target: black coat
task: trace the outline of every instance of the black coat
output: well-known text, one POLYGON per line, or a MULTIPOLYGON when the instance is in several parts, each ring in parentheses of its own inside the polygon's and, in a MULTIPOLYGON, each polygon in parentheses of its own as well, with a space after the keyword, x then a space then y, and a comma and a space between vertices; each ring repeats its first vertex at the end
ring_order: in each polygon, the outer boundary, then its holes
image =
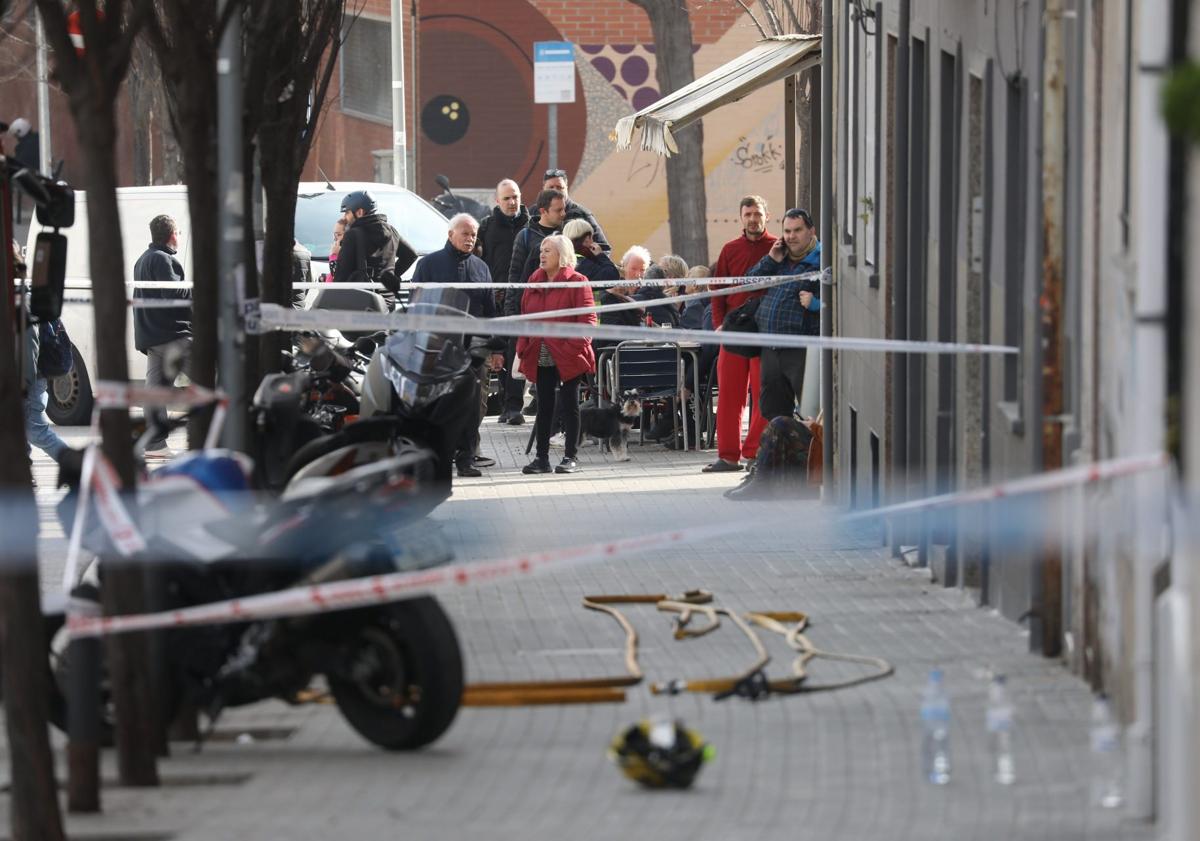
MULTIPOLYGON (((542 240, 547 236, 558 233, 558 229, 544 228, 535 217, 515 238, 508 277, 509 283, 525 283, 540 266, 540 249, 542 240)), ((520 313, 521 294, 506 294, 503 309, 504 315, 515 315, 520 313)), ((521 290, 506 290, 511 293, 521 290)))
MULTIPOLYGON (((357 271, 370 269, 376 271, 394 267, 401 242, 398 232, 388 223, 385 214, 366 214, 353 222, 346 230, 337 262, 334 280, 338 282, 349 282, 357 271)), ((370 278, 361 278, 364 282, 370 278)))
POLYGON ((634 294, 633 299, 641 301, 665 301, 664 305, 649 307, 647 310, 656 325, 669 324, 673 327, 678 327, 680 314, 678 306, 674 301, 666 296, 662 286, 649 285, 643 287, 634 294))
POLYGON ((508 281, 509 272, 514 241, 517 234, 530 223, 527 208, 521 207, 516 217, 509 217, 496 207, 488 217, 484 218, 479 228, 477 244, 479 255, 488 266, 492 282, 502 283, 508 281))
MULTIPOLYGON (((147 354, 149 349, 182 338, 190 337, 192 312, 190 302, 178 308, 134 308, 134 343, 137 350, 147 354)), ((175 252, 166 246, 151 243, 147 250, 139 257, 134 266, 134 281, 169 281, 183 283, 185 279, 182 265, 175 256, 175 252)), ((134 298, 159 299, 182 299, 190 301, 191 293, 189 289, 172 290, 164 289, 139 289, 134 292, 134 298)))
MULTIPOLYGON (((486 263, 474 254, 462 253, 448 241, 441 250, 426 255, 417 265, 412 278, 413 285, 429 282, 460 283, 491 283, 491 277, 486 263)), ((495 302, 490 289, 482 288, 478 290, 464 290, 470 301, 468 313, 478 318, 491 318, 497 316, 495 302)))
POLYGON ((592 281, 616 280, 620 278, 619 268, 613 263, 608 254, 602 251, 599 255, 581 255, 577 261, 576 270, 592 281))

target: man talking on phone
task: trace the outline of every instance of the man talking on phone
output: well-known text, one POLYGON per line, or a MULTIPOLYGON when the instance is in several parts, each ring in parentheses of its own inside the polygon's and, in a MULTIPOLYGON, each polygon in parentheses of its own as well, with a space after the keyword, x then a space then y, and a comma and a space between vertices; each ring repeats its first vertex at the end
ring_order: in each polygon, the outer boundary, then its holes
MULTIPOLYGON (((820 336, 820 284, 818 278, 807 278, 780 284, 769 288, 756 314, 756 322, 760 333, 820 336)), ((794 208, 784 213, 782 237, 774 242, 768 254, 746 273, 750 276, 800 275, 820 271, 822 248, 812 219, 806 210, 794 208)), ((791 417, 801 397, 804 378, 806 350, 802 348, 763 347, 761 355, 760 372, 760 411, 766 422, 781 416, 791 417)))

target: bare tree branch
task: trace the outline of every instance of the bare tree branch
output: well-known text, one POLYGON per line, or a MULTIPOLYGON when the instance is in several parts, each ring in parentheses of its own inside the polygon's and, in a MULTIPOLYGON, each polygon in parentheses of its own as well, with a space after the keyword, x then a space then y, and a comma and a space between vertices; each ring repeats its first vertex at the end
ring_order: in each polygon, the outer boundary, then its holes
POLYGON ((744 0, 735 0, 738 5, 742 7, 755 25, 763 39, 769 37, 766 31, 754 14, 752 10, 744 0))

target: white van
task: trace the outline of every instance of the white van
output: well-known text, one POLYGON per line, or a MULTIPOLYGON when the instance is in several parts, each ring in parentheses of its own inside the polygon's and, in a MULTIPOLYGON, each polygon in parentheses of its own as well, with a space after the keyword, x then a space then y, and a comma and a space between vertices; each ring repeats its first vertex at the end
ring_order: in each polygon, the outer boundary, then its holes
MULTIPOLYGON (((314 280, 326 271, 333 226, 340 213, 340 202, 345 195, 356 190, 369 190, 383 214, 420 256, 442 248, 447 238, 447 219, 430 204, 408 190, 393 185, 356 182, 304 182, 299 185, 294 237, 312 253, 314 280)), ((61 231, 68 239, 65 293, 69 302, 64 306, 62 319, 76 349, 74 372, 51 383, 47 413, 53 422, 60 425, 81 425, 89 423, 93 402, 91 382, 96 365, 92 304, 78 301, 91 298, 88 228, 85 193, 77 192, 75 226, 61 231)), ((160 213, 172 216, 180 225, 178 257, 184 266, 186 279, 192 280, 192 243, 185 185, 118 188, 118 202, 126 280, 133 281, 133 265, 150 244, 149 221, 160 213)), ((133 321, 131 312, 126 321, 126 344, 130 379, 136 382, 145 378, 146 357, 133 347, 133 321)), ((30 228, 28 242, 29 251, 43 228, 35 222, 30 228)), ((404 276, 411 278, 412 266, 404 276)))

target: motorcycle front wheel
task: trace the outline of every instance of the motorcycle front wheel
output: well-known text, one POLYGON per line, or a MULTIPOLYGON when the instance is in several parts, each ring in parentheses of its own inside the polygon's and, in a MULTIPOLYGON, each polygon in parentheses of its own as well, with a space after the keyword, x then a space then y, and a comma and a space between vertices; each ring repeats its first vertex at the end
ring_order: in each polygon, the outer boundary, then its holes
POLYGON ((326 674, 337 707, 350 726, 370 743, 388 750, 413 750, 432 743, 448 729, 460 707, 464 682, 461 652, 452 624, 439 603, 433 597, 419 597, 373 611, 372 618, 349 630, 344 642, 346 656, 335 670, 326 674))

